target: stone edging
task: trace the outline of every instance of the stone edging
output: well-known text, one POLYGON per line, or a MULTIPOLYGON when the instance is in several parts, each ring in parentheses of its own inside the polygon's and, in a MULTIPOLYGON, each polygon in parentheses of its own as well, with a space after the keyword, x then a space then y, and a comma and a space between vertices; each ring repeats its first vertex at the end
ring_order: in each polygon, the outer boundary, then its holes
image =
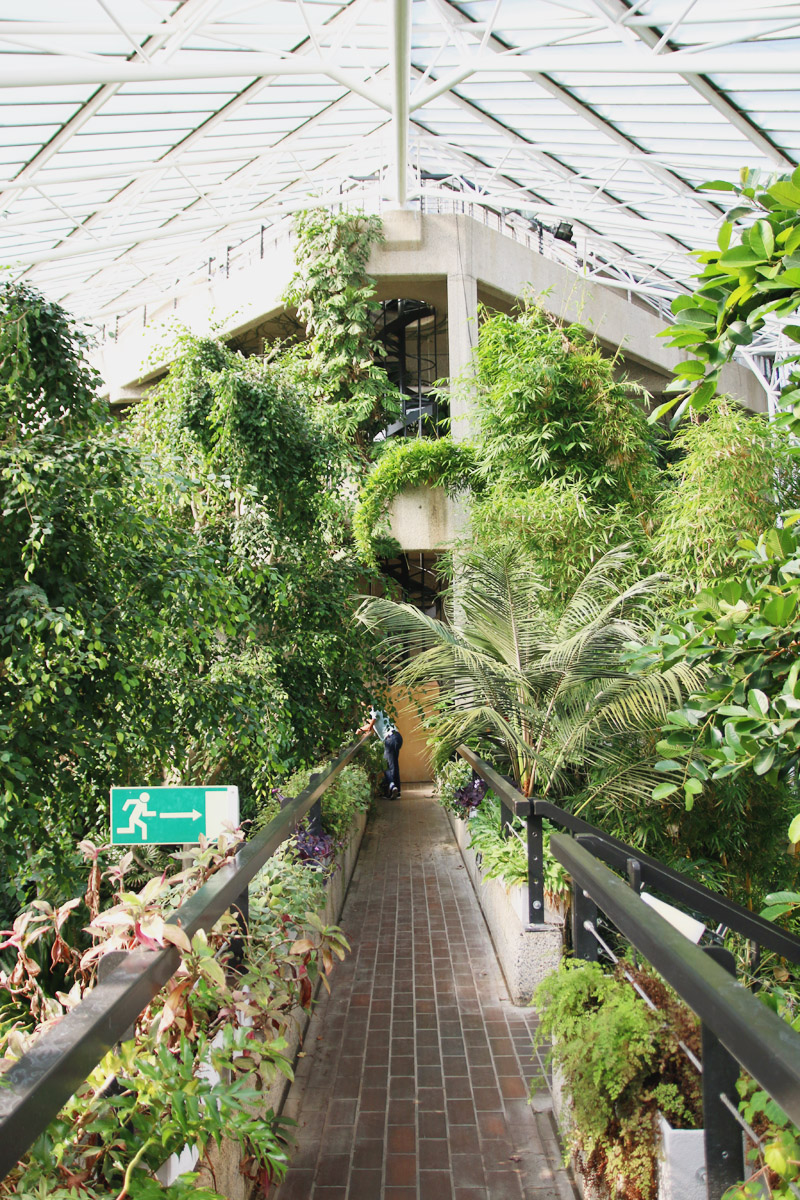
POLYGON ((475 852, 469 846, 468 823, 446 809, 452 830, 491 936, 512 1002, 521 1006, 529 1004, 536 986, 559 965, 563 947, 563 920, 554 912, 546 911, 546 923, 540 927, 529 928, 527 922, 527 890, 521 886, 507 888, 499 879, 484 880, 475 852))

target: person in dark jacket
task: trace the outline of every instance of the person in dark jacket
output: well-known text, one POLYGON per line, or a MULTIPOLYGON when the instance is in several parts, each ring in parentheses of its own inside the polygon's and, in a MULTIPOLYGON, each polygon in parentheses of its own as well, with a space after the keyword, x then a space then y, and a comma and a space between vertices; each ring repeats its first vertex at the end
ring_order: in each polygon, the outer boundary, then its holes
POLYGON ((401 785, 399 767, 399 753, 403 743, 402 736, 394 724, 382 710, 371 707, 368 719, 358 732, 363 733, 374 731, 383 743, 384 757, 386 768, 384 775, 389 799, 396 799, 401 797, 401 785))

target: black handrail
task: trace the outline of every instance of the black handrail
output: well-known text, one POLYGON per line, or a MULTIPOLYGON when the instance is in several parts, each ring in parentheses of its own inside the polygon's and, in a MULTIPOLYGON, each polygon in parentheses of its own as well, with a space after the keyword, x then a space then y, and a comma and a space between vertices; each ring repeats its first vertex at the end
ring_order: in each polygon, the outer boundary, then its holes
POLYGON ((551 837, 551 849, 573 880, 576 888, 581 888, 629 941, 646 958, 751 1075, 778 1102, 793 1122, 800 1125, 800 1037, 789 1025, 716 962, 643 901, 628 883, 596 860, 591 850, 568 835, 555 833, 551 837))
MULTIPOLYGON (((0 1090, 0 1180, 7 1174, 109 1050, 117 1042, 175 972, 180 962, 179 952, 173 947, 158 951, 133 951, 50 1031, 39 1038, 30 1051, 3 1075, 0 1090)), ((198 890, 169 917, 172 923, 180 924, 189 939, 201 929, 208 931, 240 897, 256 874, 289 836, 344 766, 355 756, 371 735, 366 734, 310 779, 309 785, 198 890)))
MULTIPOLYGON (((543 819, 574 833, 591 839, 593 854, 618 870, 629 871, 629 864, 637 864, 640 882, 737 933, 761 947, 772 951, 794 963, 800 963, 800 939, 735 902, 724 897, 595 826, 550 802, 537 797, 527 798, 466 746, 460 746, 459 753, 490 786, 506 810, 527 820, 529 849, 536 840, 538 827, 543 819)), ((529 882, 531 923, 540 924, 544 918, 542 865, 540 859, 529 864, 529 882)))

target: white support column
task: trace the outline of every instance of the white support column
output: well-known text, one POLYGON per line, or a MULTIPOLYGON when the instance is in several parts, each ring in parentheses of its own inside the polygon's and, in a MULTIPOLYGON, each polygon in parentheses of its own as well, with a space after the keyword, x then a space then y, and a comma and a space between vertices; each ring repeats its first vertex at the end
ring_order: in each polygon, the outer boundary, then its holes
POLYGON ((471 381, 473 376, 473 354, 478 338, 478 315, 477 278, 469 273, 468 268, 462 272, 447 275, 449 374, 455 386, 451 395, 451 428, 453 439, 457 441, 469 438, 474 430, 474 388, 471 381))
POLYGON ((391 54, 393 97, 391 115, 393 150, 393 161, 392 200, 399 209, 405 209, 407 202, 409 104, 411 61, 411 0, 393 0, 392 5, 393 24, 391 54))

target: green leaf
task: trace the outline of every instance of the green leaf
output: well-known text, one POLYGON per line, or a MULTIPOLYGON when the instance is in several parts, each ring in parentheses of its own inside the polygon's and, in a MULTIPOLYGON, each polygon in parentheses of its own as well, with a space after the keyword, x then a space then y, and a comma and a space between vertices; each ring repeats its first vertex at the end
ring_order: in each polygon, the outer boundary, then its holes
POLYGON ((788 835, 789 841, 793 843, 800 841, 800 813, 794 817, 789 826, 788 835))
POLYGON ((755 250, 749 245, 742 244, 726 251, 720 256, 720 266, 737 269, 762 263, 765 259, 765 254, 755 250))
POLYGON ((766 716, 769 711, 769 700, 765 693, 759 689, 753 688, 748 693, 748 704, 751 709, 755 709, 762 715, 766 716))
POLYGON ((705 367, 703 363, 696 359, 690 359, 679 363, 674 369, 674 375, 679 378, 689 380, 699 379, 703 377, 705 373, 705 367))
POLYGON ((776 200, 781 205, 795 210, 800 208, 800 187, 792 183, 785 181, 777 181, 767 189, 767 193, 776 200))
POLYGON ((661 800, 673 794, 679 790, 679 784, 663 783, 656 786, 652 792, 652 798, 655 800, 661 800))
POLYGON ((689 403, 690 407, 696 410, 702 409, 713 397, 716 391, 716 384, 714 380, 706 380, 692 393, 689 399, 689 403))
POLYGON ((749 231, 749 243, 752 250, 762 258, 768 259, 772 256, 774 249, 774 233, 769 223, 765 220, 757 220, 749 231))
POLYGON ((753 340, 754 332, 745 320, 738 320, 733 322, 727 327, 725 332, 733 345, 749 345, 753 340))
POLYGON ((771 768, 774 762, 775 756, 775 748, 771 746, 765 748, 759 753, 754 762, 753 767, 755 774, 760 776, 766 774, 771 768))
POLYGON ((687 324, 702 327, 713 327, 714 321, 714 315, 699 307, 684 307, 680 313, 680 321, 677 327, 687 324))

